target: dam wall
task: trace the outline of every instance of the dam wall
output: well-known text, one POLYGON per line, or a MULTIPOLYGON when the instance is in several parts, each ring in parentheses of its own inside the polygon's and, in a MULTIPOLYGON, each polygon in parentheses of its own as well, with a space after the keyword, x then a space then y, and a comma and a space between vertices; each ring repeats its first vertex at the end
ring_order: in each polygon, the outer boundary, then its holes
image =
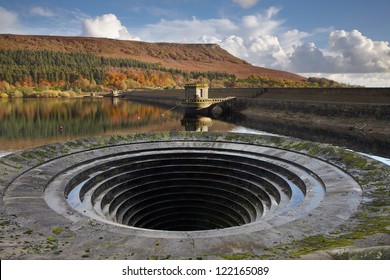
POLYGON ((235 105, 236 111, 241 111, 249 108, 254 109, 262 109, 278 111, 287 111, 291 113, 302 113, 311 114, 319 116, 334 117, 361 118, 368 118, 378 120, 390 120, 390 104, 363 103, 329 102, 321 101, 323 102, 297 100, 293 101, 273 100, 258 98, 238 98, 235 105))
MULTIPOLYGON (((236 112, 243 111, 249 108, 256 109, 265 109, 298 112, 330 117, 335 116, 358 118, 372 118, 378 120, 390 120, 390 88, 267 88, 263 89, 259 88, 209 88, 209 94, 210 98, 223 98, 231 96, 237 97, 235 108, 236 112)), ((144 90, 134 91, 126 93, 126 97, 131 100, 160 106, 170 108, 180 104, 180 100, 184 98, 184 90, 178 89, 172 90, 144 90)))
POLYGON ((132 101, 149 104, 154 105, 165 108, 171 108, 175 106, 180 104, 182 98, 184 100, 184 90, 178 89, 180 90, 175 89, 173 90, 137 90, 124 93, 126 98, 132 101))
MULTIPOLYGON (((250 98, 285 101, 304 101, 327 102, 360 103, 390 104, 390 88, 210 88, 209 91, 210 98, 222 98, 230 96, 234 96, 238 98, 250 98)), ((159 100, 163 99, 172 100, 180 100, 184 98, 184 90, 180 89, 173 89, 171 90, 136 90, 125 93, 129 99, 138 98, 159 100)))
POLYGON ((210 89, 210 95, 215 98, 230 96, 235 96, 239 98, 256 98, 285 101, 305 101, 328 102, 359 103, 381 103, 379 104, 385 103, 390 104, 390 88, 262 88, 225 88, 221 89, 210 89))

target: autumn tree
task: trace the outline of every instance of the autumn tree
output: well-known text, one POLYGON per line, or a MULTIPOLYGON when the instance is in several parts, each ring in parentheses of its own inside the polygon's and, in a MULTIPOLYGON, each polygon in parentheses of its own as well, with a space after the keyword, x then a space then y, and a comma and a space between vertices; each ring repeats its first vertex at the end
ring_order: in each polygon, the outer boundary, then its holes
POLYGON ((126 78, 126 75, 123 73, 118 72, 116 69, 110 69, 109 71, 105 73, 104 80, 104 85, 109 87, 113 89, 122 89, 123 83, 123 82, 126 78))

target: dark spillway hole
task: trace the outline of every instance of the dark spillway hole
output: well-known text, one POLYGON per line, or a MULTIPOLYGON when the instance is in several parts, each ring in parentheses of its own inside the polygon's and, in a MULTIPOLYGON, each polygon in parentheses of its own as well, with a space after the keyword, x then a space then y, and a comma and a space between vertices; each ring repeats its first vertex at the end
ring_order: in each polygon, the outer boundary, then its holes
POLYGON ((281 203, 285 205, 292 197, 292 186, 295 185, 295 191, 305 190, 305 186, 299 177, 285 168, 263 160, 259 160, 249 156, 244 156, 245 152, 237 153, 223 153, 219 152, 201 153, 197 150, 193 151, 188 148, 178 153, 161 152, 157 150, 153 153, 139 155, 135 154, 120 160, 114 160, 93 166, 74 177, 65 188, 66 197, 76 189, 82 210, 94 212, 108 221, 127 226, 152 230, 179 231, 199 231, 220 229, 240 226, 246 224, 256 222, 281 203))
MULTIPOLYGON (((118 222, 130 226, 158 230, 177 230, 194 231, 200 228, 209 230, 237 226, 254 221, 257 216, 256 207, 261 210, 262 209, 261 202, 254 195, 244 199, 239 193, 234 193, 221 187, 217 188, 205 185, 196 185, 199 181, 190 182, 193 186, 183 185, 177 185, 176 181, 170 179, 168 186, 166 181, 163 181, 158 184, 152 184, 152 188, 145 186, 134 188, 129 191, 125 191, 118 195, 112 203, 117 206, 112 209, 113 218, 118 222)), ((246 194, 243 190, 242 194, 246 194)))

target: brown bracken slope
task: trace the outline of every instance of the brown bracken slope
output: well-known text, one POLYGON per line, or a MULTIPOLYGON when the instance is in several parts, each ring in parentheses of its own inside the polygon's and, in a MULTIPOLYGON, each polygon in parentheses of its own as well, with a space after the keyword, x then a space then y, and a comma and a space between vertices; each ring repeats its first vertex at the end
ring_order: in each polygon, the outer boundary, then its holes
POLYGON ((293 73, 254 66, 232 55, 220 47, 216 44, 189 44, 167 43, 151 43, 136 41, 117 40, 102 38, 78 37, 45 36, 29 35, 20 35, 0 34, 0 49, 7 49, 18 50, 22 49, 37 50, 47 50, 71 53, 78 52, 86 52, 101 56, 119 58, 129 58, 151 63, 157 63, 167 68, 174 68, 189 71, 214 71, 227 72, 235 75, 240 78, 244 78, 250 75, 256 75, 296 81, 304 81, 306 78, 293 73))

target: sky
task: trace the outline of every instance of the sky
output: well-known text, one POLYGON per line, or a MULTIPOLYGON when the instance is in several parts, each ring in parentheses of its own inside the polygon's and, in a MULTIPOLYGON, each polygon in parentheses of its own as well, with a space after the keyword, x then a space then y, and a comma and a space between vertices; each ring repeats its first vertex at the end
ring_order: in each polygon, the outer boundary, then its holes
POLYGON ((122 40, 140 40, 150 42, 209 43, 216 43, 234 55, 245 60, 254 65, 293 72, 308 77, 323 77, 350 84, 379 87, 390 87, 390 1, 386 0, 317 0, 135 0, 10 0, 0 0, 0 33, 44 35, 81 36, 103 37, 122 40))

